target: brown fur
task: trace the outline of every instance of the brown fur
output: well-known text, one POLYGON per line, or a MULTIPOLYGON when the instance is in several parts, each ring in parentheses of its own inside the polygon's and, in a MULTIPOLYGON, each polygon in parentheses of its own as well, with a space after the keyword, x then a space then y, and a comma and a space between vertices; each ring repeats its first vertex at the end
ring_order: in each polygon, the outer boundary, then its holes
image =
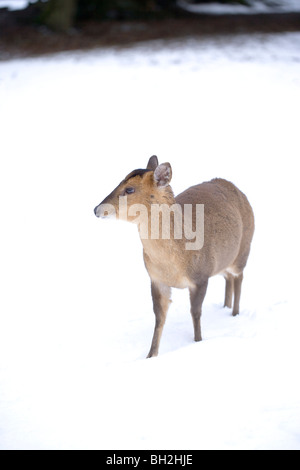
MULTIPOLYGON (((186 239, 173 239, 163 239, 160 234, 158 239, 142 239, 145 265, 151 279, 151 290, 156 321, 153 339, 148 357, 157 356, 160 340, 171 296, 171 287, 182 288, 189 288, 195 341, 202 340, 200 321, 203 301, 206 293, 209 277, 222 273, 226 280, 225 299, 224 306, 231 308, 233 293, 234 297, 233 315, 238 315, 243 271, 247 262, 254 230, 254 217, 252 209, 245 195, 233 184, 223 179, 215 179, 189 188, 175 198, 169 184, 172 174, 170 163, 159 165, 157 159, 154 155, 148 162, 147 170, 136 170, 130 173, 117 187, 95 210, 96 216, 106 216, 103 212, 103 204, 111 204, 119 218, 118 206, 120 197, 127 195, 128 209, 134 204, 142 204, 150 210, 152 204, 179 204, 183 209, 185 204, 204 204, 204 246, 197 251, 185 249, 186 239), (129 187, 135 189, 132 194, 125 194, 129 187)), ((174 227, 174 217, 170 217, 171 235, 174 227)), ((148 229, 151 230, 151 217, 147 221, 148 229)), ((127 219, 136 223, 136 218, 132 216, 127 219)), ((193 226, 195 229, 195 217, 193 213, 193 226)), ((143 229, 140 223, 139 230, 143 229)))

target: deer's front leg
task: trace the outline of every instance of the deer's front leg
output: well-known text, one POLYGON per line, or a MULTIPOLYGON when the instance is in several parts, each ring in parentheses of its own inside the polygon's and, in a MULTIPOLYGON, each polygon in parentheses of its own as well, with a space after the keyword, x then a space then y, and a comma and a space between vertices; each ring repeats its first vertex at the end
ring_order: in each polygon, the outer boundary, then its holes
POLYGON ((165 322, 168 309, 171 302, 170 298, 171 294, 171 288, 163 284, 151 282, 151 289, 153 304, 153 309, 156 317, 154 333, 151 346, 149 353, 147 357, 149 358, 158 355, 159 346, 162 333, 165 322))

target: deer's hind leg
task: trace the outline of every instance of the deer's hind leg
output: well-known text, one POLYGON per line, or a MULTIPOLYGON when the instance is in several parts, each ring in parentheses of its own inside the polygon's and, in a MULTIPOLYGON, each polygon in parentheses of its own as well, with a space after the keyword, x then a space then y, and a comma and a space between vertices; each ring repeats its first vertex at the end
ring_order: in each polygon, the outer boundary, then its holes
POLYGON ((230 273, 225 273, 224 277, 226 282, 225 293, 224 307, 232 308, 232 300, 234 288, 234 278, 232 274, 230 273))
POLYGON ((239 314, 239 308, 241 292, 241 287, 243 279, 243 272, 241 272, 241 273, 234 277, 234 304, 233 308, 232 315, 235 316, 239 314))
POLYGON ((227 271, 224 275, 226 282, 224 307, 232 308, 232 298, 234 293, 234 298, 232 315, 235 316, 239 314, 239 308, 241 293, 241 287, 243 279, 243 270, 238 274, 233 274, 227 271))

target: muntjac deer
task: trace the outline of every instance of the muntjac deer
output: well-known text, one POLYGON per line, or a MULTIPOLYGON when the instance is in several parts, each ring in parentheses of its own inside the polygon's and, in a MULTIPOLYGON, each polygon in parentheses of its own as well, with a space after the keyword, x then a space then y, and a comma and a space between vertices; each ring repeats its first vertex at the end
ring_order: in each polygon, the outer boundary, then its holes
POLYGON ((128 174, 125 178, 94 210, 96 216, 104 218, 113 215, 117 218, 137 223, 143 247, 143 253, 145 265, 151 279, 151 290, 156 321, 152 343, 148 357, 157 356, 162 332, 170 302, 172 287, 189 289, 195 341, 202 341, 200 321, 203 301, 207 290, 209 277, 222 273, 226 281, 224 306, 231 308, 234 293, 233 315, 238 315, 243 274, 247 261, 254 231, 254 217, 252 209, 245 195, 230 182, 218 178, 191 187, 175 197, 169 184, 172 176, 172 170, 169 163, 159 164, 156 156, 151 156, 146 169, 137 169, 128 174), (167 218, 164 213, 165 208, 170 210, 167 218), (194 235, 195 241, 194 245, 190 242, 194 235))

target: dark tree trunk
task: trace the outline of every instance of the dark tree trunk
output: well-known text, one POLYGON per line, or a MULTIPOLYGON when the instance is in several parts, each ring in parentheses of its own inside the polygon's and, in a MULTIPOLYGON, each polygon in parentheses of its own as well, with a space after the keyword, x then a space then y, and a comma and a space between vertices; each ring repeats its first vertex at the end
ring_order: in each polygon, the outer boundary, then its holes
POLYGON ((78 0, 49 0, 45 5, 42 19, 45 24, 52 29, 58 31, 63 32, 67 32, 73 25, 77 10, 77 6, 78 0))

